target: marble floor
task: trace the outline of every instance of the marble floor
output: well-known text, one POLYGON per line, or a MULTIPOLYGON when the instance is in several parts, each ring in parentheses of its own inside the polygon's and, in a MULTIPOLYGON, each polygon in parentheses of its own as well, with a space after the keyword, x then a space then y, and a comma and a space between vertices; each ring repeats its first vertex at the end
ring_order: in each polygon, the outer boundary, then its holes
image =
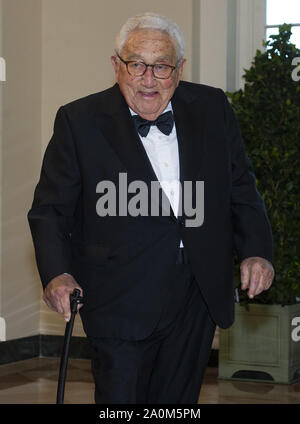
MULTIPOLYGON (((56 402, 56 395, 59 364, 59 358, 34 358, 28 360, 7 364, 0 366, 0 404, 51 404, 56 402)), ((220 380, 217 378, 218 372, 217 368, 208 367, 206 373, 198 404, 300 404, 300 382, 289 385, 278 384, 220 380)), ((69 359, 64 404, 88 404, 93 403, 93 380, 90 368, 90 361, 79 359, 69 359)))

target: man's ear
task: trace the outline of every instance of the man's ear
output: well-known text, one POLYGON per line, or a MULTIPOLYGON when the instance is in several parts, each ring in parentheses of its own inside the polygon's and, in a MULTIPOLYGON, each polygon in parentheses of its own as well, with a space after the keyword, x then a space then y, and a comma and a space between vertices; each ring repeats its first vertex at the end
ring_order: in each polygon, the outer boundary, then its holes
POLYGON ((186 61, 186 59, 182 59, 178 69, 177 79, 177 83, 176 87, 178 87, 180 81, 184 68, 186 61))
POLYGON ((181 60, 181 63, 179 67, 179 78, 181 78, 185 65, 185 64, 187 60, 184 58, 181 60))
POLYGON ((119 67, 119 61, 117 56, 116 55, 112 55, 110 59, 116 75, 116 77, 118 77, 119 67))

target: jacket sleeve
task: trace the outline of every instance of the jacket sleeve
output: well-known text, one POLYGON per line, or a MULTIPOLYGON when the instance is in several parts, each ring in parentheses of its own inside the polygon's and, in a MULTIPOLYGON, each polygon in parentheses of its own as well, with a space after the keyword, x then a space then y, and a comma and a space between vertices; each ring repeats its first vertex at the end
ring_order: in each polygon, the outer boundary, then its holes
POLYGON ((229 102, 225 94, 225 116, 227 139, 230 146, 231 155, 232 173, 231 207, 233 231, 233 238, 234 246, 240 262, 247 257, 258 256, 273 262, 273 244, 272 233, 264 202, 256 187, 256 179, 253 168, 245 150, 245 146, 242 138, 237 120, 232 107, 229 102))
POLYGON ((61 106, 56 115, 53 135, 46 149, 43 160, 40 178, 35 190, 32 206, 27 215, 33 240, 37 264, 43 287, 45 287, 51 279, 63 273, 72 273, 70 237, 74 221, 74 216, 77 204, 81 191, 81 180, 76 148, 65 109, 61 106))

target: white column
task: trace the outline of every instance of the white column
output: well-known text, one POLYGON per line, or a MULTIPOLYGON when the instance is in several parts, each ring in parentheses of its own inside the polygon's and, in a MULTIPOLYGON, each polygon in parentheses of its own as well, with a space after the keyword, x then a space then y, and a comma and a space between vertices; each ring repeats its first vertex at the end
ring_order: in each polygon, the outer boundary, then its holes
POLYGON ((266 4, 265 0, 236 0, 236 83, 236 89, 242 88, 244 85, 244 81, 242 77, 244 73, 244 69, 249 69, 256 53, 256 49, 263 50, 262 42, 265 36, 266 4))
POLYGON ((193 81, 221 88, 225 90, 227 83, 226 78, 227 56, 227 0, 194 0, 193 7, 193 81))

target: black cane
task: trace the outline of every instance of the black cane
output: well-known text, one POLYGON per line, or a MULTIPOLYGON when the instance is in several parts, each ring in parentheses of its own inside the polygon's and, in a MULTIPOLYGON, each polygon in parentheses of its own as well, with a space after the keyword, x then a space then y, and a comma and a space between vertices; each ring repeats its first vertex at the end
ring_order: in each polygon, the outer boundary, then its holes
POLYGON ((66 376, 68 360, 70 341, 73 329, 74 322, 77 311, 77 304, 83 303, 83 299, 80 295, 80 289, 75 289, 70 295, 70 304, 71 316, 69 321, 67 322, 65 331, 63 347, 60 364, 59 378, 58 381, 57 395, 56 404, 63 404, 64 398, 64 393, 66 376))

